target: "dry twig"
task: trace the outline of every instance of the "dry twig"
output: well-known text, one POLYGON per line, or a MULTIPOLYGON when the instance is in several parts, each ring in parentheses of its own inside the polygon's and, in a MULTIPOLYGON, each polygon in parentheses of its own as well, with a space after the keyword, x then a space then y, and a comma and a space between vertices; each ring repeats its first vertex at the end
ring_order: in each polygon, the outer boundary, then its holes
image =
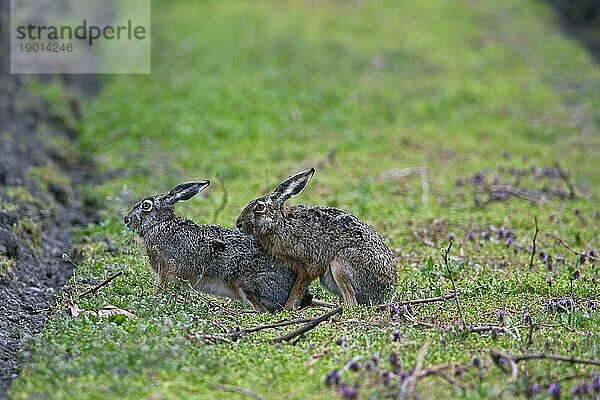
POLYGON ((265 324, 259 325, 249 328, 243 329, 239 331, 231 332, 228 334, 235 340, 244 335, 262 330, 269 329, 286 326, 294 324, 307 323, 313 320, 309 318, 301 318, 299 319, 289 320, 285 320, 270 324, 265 324))
POLYGON ((600 361, 589 359, 584 359, 560 355, 553 355, 537 353, 529 354, 525 354, 518 356, 511 355, 498 350, 491 350, 490 355, 495 364, 499 366, 501 369, 506 370, 506 365, 510 366, 512 380, 516 379, 518 375, 517 363, 529 360, 538 360, 542 359, 566 362, 573 364, 579 364, 600 366, 600 361))
POLYGON ((411 396, 417 381, 420 376, 422 369, 423 360, 432 341, 428 340, 423 343, 423 344, 419 350, 414 366, 413 371, 410 376, 406 378, 401 387, 397 397, 399 399, 405 399, 411 396))
POLYGON ((202 332, 190 333, 189 338, 194 339, 200 343, 214 343, 223 342, 229 344, 234 343, 229 339, 222 335, 214 334, 210 334, 202 332))
POLYGON ((448 258, 449 253, 453 244, 453 240, 451 240, 447 248, 443 254, 443 260, 451 282, 453 289, 454 297, 461 322, 464 328, 466 325, 462 311, 456 286, 451 269, 450 268, 448 258))
POLYGON ((537 216, 534 216, 534 224, 535 228, 534 235, 532 241, 532 249, 529 264, 529 270, 532 270, 533 266, 533 260, 537 249, 536 248, 536 242, 538 231, 538 229, 537 216))
POLYGON ((394 306, 398 306, 415 305, 428 303, 435 302, 442 302, 456 297, 456 293, 450 293, 452 294, 447 294, 436 297, 426 298, 421 299, 407 300, 396 304, 392 303, 380 304, 372 307, 379 308, 384 308, 394 306))
POLYGON ((333 316, 342 312, 342 306, 340 306, 327 313, 317 317, 311 318, 309 322, 297 329, 291 332, 273 339, 275 343, 280 343, 284 341, 289 341, 294 338, 300 336, 316 327, 321 323, 327 320, 333 316))
POLYGON ((251 390, 247 388, 216 383, 210 383, 210 387, 214 389, 242 395, 246 396, 255 400, 262 400, 263 397, 251 390))
POLYGON ((123 274, 123 270, 120 270, 109 277, 99 284, 91 288, 78 296, 80 299, 92 293, 93 293, 97 292, 100 288, 106 285, 119 276, 123 274))
POLYGON ((563 170, 558 162, 556 162, 555 167, 559 175, 564 182, 567 186, 569 191, 569 198, 572 199, 576 197, 576 194, 574 186, 571 181, 569 175, 563 170))
MULTIPOLYGON (((557 232, 554 232, 554 236, 562 245, 564 247, 575 255, 579 257, 582 253, 575 250, 567 244, 565 240, 560 237, 557 232)), ((593 255, 587 254, 586 253, 586 258, 588 258, 592 260, 598 260, 598 257, 594 257, 593 255)))

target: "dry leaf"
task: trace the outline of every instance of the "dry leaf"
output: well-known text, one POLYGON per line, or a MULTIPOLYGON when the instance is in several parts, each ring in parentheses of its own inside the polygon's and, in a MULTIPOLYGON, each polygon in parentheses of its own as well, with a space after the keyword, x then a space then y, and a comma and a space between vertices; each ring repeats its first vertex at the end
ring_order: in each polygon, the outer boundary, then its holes
POLYGON ((134 314, 126 310, 117 307, 113 305, 108 304, 99 309, 97 313, 99 317, 107 317, 113 315, 121 314, 124 315, 129 318, 136 318, 138 317, 134 314))
POLYGON ((82 313, 86 311, 82 309, 77 305, 77 304, 72 301, 68 301, 66 304, 72 316, 75 317, 79 316, 82 313))
POLYGON ((108 304, 104 306, 97 311, 89 310, 84 310, 79 307, 78 304, 72 301, 67 301, 66 305, 69 309, 70 314, 74 317, 77 317, 82 314, 86 314, 95 315, 99 317, 109 317, 113 315, 123 315, 128 318, 137 318, 136 315, 126 310, 117 307, 113 305, 108 304))

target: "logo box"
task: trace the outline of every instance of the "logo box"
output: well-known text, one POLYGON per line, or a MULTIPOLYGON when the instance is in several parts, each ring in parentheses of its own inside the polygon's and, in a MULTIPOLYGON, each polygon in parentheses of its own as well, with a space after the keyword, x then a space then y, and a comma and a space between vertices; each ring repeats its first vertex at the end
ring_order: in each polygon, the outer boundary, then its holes
POLYGON ((10 52, 11 73, 19 74, 36 73, 78 74, 85 73, 101 74, 106 73, 150 73, 151 37, 151 0, 11 0, 10 31, 10 52))

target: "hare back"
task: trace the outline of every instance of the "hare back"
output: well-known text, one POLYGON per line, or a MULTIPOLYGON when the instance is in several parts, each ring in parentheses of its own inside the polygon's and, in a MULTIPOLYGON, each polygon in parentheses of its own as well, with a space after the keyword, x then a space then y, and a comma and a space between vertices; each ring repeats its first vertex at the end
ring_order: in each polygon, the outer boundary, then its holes
POLYGON ((383 263, 388 268, 387 264, 396 264, 393 254, 379 234, 366 223, 355 216, 339 209, 327 207, 314 207, 303 205, 298 205, 285 209, 284 214, 285 218, 278 230, 260 239, 270 252, 279 258, 287 258, 286 263, 293 259, 298 260, 307 265, 317 265, 321 269, 326 268, 340 250, 351 248, 362 256, 361 264, 372 259, 374 264, 383 263))
POLYGON ((297 227, 305 232, 307 237, 310 235, 317 235, 322 238, 327 238, 339 244, 335 247, 347 247, 348 244, 363 243, 367 246, 377 245, 381 244, 385 246, 384 241, 376 231, 365 222, 353 215, 340 209, 329 207, 321 207, 301 205, 297 205, 284 210, 286 224, 290 227, 297 227))

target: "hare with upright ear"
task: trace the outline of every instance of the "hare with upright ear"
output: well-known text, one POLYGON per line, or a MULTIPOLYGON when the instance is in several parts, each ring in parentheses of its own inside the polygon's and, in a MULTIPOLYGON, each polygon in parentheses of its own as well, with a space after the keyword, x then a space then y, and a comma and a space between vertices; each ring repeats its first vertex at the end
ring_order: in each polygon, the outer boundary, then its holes
MULTIPOLYGON (((168 281, 175 281, 186 284, 195 290, 239 300, 250 305, 257 311, 272 311, 280 310, 288 297, 297 276, 288 268, 279 263, 266 253, 256 239, 251 236, 214 225, 199 225, 188 219, 176 217, 174 207, 176 203, 190 199, 211 184, 208 180, 181 183, 166 194, 149 197, 138 202, 125 216, 124 223, 128 228, 140 236, 144 244, 151 267, 157 275, 158 281, 155 293, 161 292, 168 281)), ((302 304, 307 305, 311 303, 312 296, 306 291, 302 293, 302 304)))
POLYGON ((279 261, 289 266, 298 276, 284 308, 293 309, 300 305, 301 296, 315 278, 319 277, 324 287, 341 298, 345 304, 351 305, 362 304, 379 304, 394 291, 396 283, 396 268, 395 257, 382 238, 367 224, 351 214, 335 208, 300 205, 286 206, 286 200, 299 194, 305 187, 315 172, 314 168, 310 168, 286 179, 271 193, 250 202, 241 213, 236 222, 237 228, 256 237, 267 250, 271 254, 279 261))

